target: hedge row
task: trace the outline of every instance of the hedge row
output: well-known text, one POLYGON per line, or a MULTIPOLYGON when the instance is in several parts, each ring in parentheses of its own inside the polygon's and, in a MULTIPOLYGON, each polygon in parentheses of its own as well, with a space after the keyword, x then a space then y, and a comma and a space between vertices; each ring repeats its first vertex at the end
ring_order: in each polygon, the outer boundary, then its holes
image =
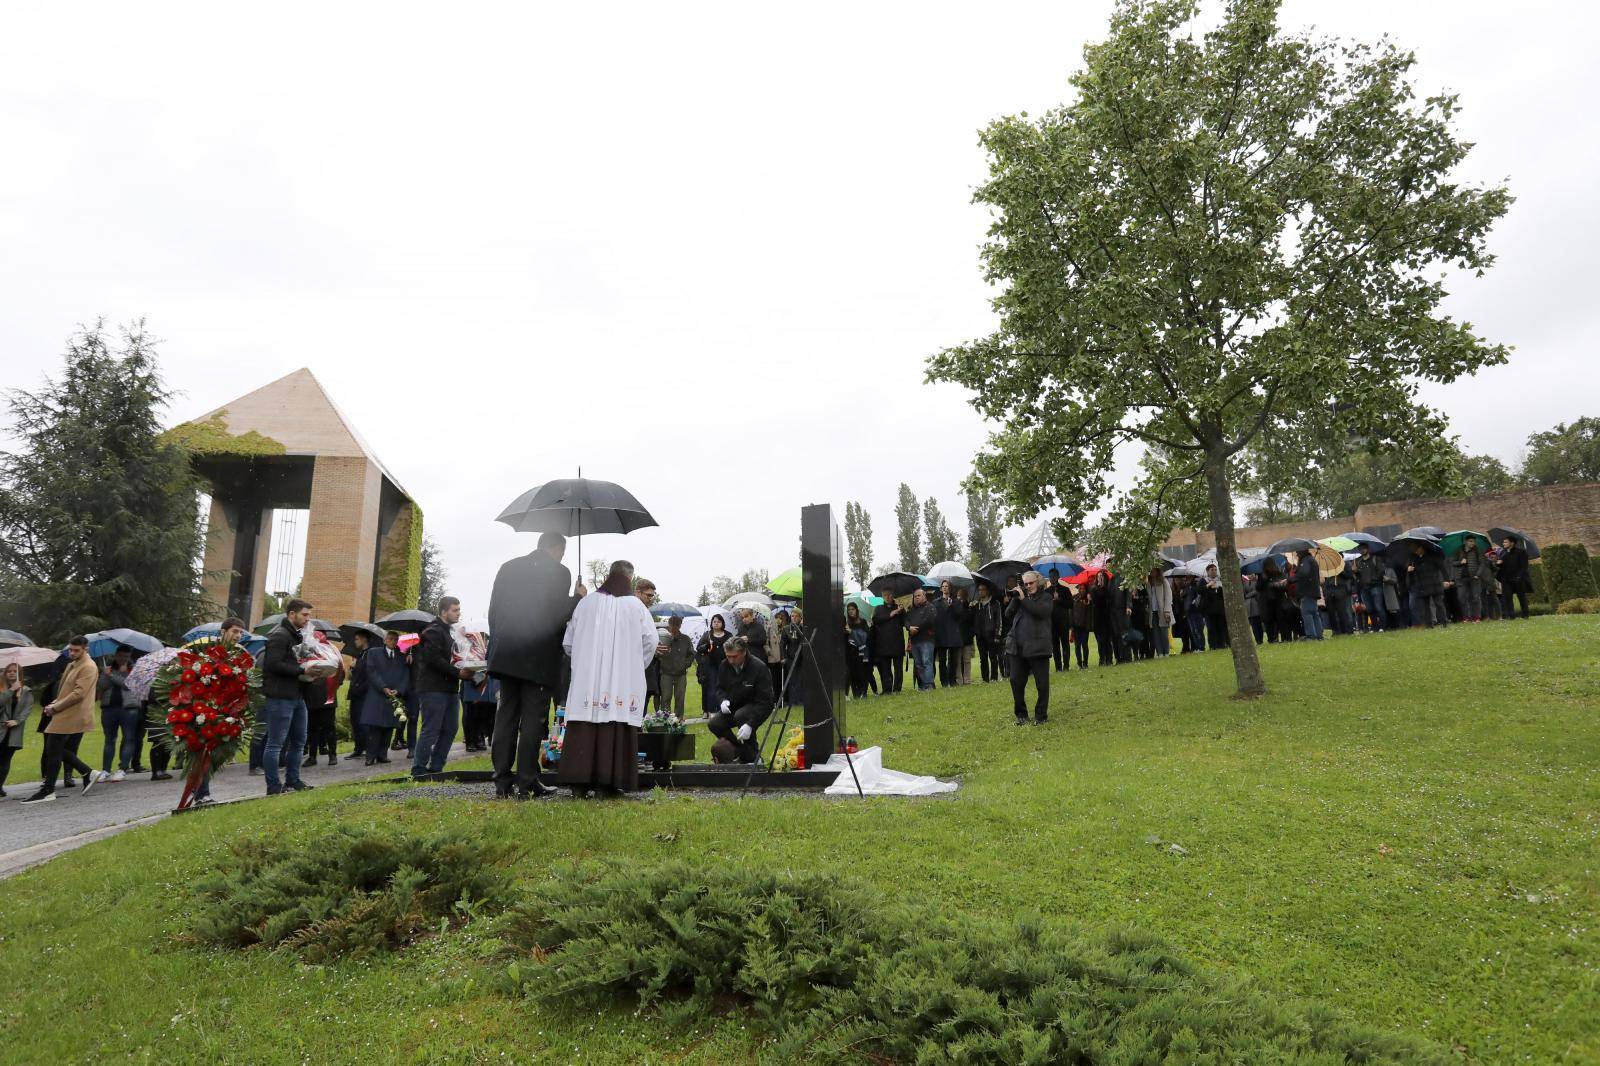
POLYGON ((1556 606, 1569 599, 1588 598, 1600 595, 1587 549, 1582 544, 1553 544, 1544 548, 1542 557, 1545 589, 1549 601, 1556 606))

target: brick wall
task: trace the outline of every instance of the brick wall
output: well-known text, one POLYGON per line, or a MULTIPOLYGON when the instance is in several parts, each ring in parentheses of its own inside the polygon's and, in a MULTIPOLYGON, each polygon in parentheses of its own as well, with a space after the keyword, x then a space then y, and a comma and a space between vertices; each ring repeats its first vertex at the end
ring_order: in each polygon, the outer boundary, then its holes
MULTIPOLYGON (((1353 516, 1315 522, 1278 524, 1237 529, 1237 544, 1242 547, 1265 547, 1284 537, 1324 538, 1350 530, 1374 530, 1391 525, 1402 529, 1431 524, 1448 530, 1471 529, 1485 532, 1492 526, 1506 526, 1523 530, 1539 544, 1576 543, 1585 545, 1591 553, 1600 552, 1600 483, 1522 489, 1470 497, 1405 500, 1362 505, 1353 516)), ((1162 548, 1207 550, 1215 545, 1215 536, 1207 530, 1174 529, 1162 548)))
POLYGON ((351 621, 370 621, 373 570, 377 541, 381 475, 376 464, 365 458, 318 455, 314 465, 302 596, 314 605, 315 615, 336 625, 351 621))

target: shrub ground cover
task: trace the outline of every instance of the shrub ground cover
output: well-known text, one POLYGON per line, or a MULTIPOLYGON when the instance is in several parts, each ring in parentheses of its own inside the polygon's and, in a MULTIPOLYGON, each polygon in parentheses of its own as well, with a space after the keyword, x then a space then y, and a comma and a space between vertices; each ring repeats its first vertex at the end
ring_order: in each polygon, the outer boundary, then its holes
POLYGON ((892 767, 963 777, 954 797, 866 802, 793 796, 746 803, 665 795, 613 803, 351 802, 377 785, 322 790, 172 819, 91 845, 7 881, 0 925, 0 1061, 420 1061, 746 1062, 766 1047, 738 1010, 680 1022, 637 1013, 631 1004, 528 1007, 484 975, 503 972, 506 943, 492 918, 475 917, 386 956, 318 964, 290 952, 203 950, 176 938, 193 932, 197 889, 242 839, 294 845, 335 827, 396 827, 420 834, 465 832, 518 853, 511 872, 527 886, 589 860, 647 865, 674 859, 696 868, 847 872, 892 901, 906 899, 955 919, 1007 920, 1029 912, 1091 929, 1139 928, 1224 979, 1239 978, 1276 1000, 1314 999, 1357 1025, 1418 1035, 1479 1062, 1600 1062, 1600 667, 1600 622, 1590 615, 1264 648, 1270 696, 1250 704, 1231 701, 1231 665, 1222 653, 1054 677, 1053 723, 1036 729, 1010 726, 1009 694, 996 685, 851 703, 848 727, 865 742, 885 744, 892 767))

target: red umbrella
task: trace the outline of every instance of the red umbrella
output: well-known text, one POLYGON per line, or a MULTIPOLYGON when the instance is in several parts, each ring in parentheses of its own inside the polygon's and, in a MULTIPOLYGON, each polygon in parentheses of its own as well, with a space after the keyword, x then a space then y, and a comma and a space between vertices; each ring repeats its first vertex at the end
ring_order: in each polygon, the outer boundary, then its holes
POLYGON ((1093 582, 1097 576, 1103 573, 1110 579, 1114 576, 1110 571, 1102 567, 1095 566, 1087 568, 1075 575, 1061 579, 1064 584, 1083 585, 1087 586, 1093 582))

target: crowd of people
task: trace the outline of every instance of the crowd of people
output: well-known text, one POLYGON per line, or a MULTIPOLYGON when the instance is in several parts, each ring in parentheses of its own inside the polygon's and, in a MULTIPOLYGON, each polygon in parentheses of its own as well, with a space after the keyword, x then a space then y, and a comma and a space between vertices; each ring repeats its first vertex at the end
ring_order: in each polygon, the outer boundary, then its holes
MULTIPOLYGON (((340 759, 336 700, 344 690, 353 749, 343 758, 385 765, 400 751, 417 779, 440 772, 459 733, 469 751, 490 751, 497 797, 528 798, 548 794, 539 763, 553 705, 565 703, 567 725, 556 779, 580 795, 619 793, 637 786, 638 731, 649 708, 683 719, 690 671, 694 671, 715 752, 726 761, 757 762, 756 732, 790 696, 790 672, 801 651, 803 615, 797 605, 782 606, 768 617, 751 605, 711 614, 705 634, 692 642, 675 616, 659 627, 650 613, 656 587, 619 561, 593 597, 562 563, 565 538, 545 533, 534 552, 502 566, 490 600, 487 662, 469 666, 459 662, 453 630, 462 613, 459 599, 447 595, 409 648, 398 631, 360 627, 342 648, 341 668, 329 676, 308 677, 295 652, 309 630, 313 604, 292 599, 259 654, 264 702, 249 748, 248 772, 263 777, 267 795, 311 788, 300 769, 340 759)), ((920 690, 1008 680, 1018 725, 1048 721, 1050 673, 1089 668, 1091 635, 1099 667, 1229 647, 1231 638, 1221 579, 1214 563, 1200 575, 1156 567, 1132 583, 1101 569, 1086 583, 1026 570, 1005 581, 921 588, 904 597, 848 604, 843 623, 851 697, 898 694, 909 680, 920 690)), ((1483 620, 1528 616, 1529 559, 1522 546, 1509 538, 1494 552, 1468 535, 1453 558, 1419 545, 1398 557, 1361 545, 1339 572, 1324 576, 1313 551, 1253 563, 1242 576, 1248 631, 1258 645, 1483 620)), ((172 779, 166 747, 151 743, 148 770, 142 756, 161 715, 128 691, 133 655, 121 648, 97 665, 81 636, 68 645, 64 669, 36 694, 13 663, 0 674, 0 795, 31 716, 44 736, 36 803, 54 799, 57 787, 89 789, 148 772, 154 782, 172 779), (99 770, 84 761, 79 744, 98 719, 104 733, 99 770)), ((245 638, 245 622, 231 617, 222 621, 218 638, 230 646, 245 638)), ((208 777, 195 802, 210 802, 208 777)))

